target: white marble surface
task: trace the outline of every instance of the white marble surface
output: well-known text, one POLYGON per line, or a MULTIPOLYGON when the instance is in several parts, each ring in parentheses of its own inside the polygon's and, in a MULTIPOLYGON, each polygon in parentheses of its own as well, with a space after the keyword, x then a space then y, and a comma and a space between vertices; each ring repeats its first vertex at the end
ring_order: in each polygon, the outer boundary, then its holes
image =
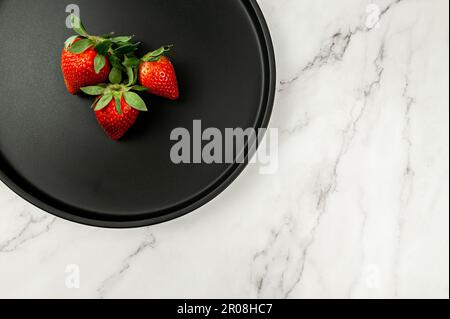
POLYGON ((130 230, 107 230, 81 226, 53 217, 26 203, 4 186, 0 184, 0 297, 88 298, 141 297, 192 297, 358 298, 449 297, 449 121, 449 57, 448 0, 442 0, 339 0, 259 0, 271 29, 277 56, 279 85, 272 126, 280 129, 280 170, 274 175, 259 175, 257 166, 250 167, 223 195, 193 214, 169 223, 149 228, 130 230), (67 265, 79 266, 80 288, 72 288, 77 270, 67 265), (372 3, 381 9, 379 24, 375 26, 377 11, 372 3))

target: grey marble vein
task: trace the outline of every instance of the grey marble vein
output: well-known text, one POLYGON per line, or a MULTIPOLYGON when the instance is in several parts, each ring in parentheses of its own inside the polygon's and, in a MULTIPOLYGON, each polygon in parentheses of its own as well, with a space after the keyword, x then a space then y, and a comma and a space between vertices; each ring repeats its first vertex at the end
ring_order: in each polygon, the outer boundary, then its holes
MULTIPOLYGON (((292 78, 288 80, 281 80, 278 92, 283 92, 288 87, 299 79, 304 73, 331 63, 342 60, 346 52, 349 47, 353 37, 360 32, 370 32, 372 29, 365 26, 358 26, 354 28, 344 31, 339 30, 330 37, 321 47, 319 53, 315 56, 292 78)), ((381 21, 386 14, 397 5, 406 0, 396 0, 385 7, 380 13, 379 20, 381 21)))
POLYGON ((99 294, 100 298, 105 298, 109 290, 113 286, 126 275, 126 272, 131 268, 132 262, 148 249, 152 249, 156 247, 157 241, 153 234, 149 233, 146 237, 133 252, 126 257, 119 269, 104 280, 102 282, 97 290, 98 294, 99 294))

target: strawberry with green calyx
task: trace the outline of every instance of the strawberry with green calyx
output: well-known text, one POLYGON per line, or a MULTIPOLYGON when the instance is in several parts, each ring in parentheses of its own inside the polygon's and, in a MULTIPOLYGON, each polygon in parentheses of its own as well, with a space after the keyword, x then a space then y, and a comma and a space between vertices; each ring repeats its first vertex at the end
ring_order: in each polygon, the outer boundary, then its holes
POLYGON ((115 37, 111 34, 100 37, 89 35, 78 16, 71 14, 71 20, 73 29, 77 34, 66 40, 61 59, 61 67, 67 89, 71 94, 75 94, 79 93, 81 87, 95 85, 106 81, 114 68, 110 62, 111 59, 120 59, 121 54, 128 54, 136 51, 139 44, 131 43, 132 37, 115 37))
POLYGON ((63 50, 61 60, 61 67, 67 89, 73 95, 79 93, 81 87, 101 83, 106 81, 111 70, 110 63, 106 60, 101 60, 104 62, 100 62, 99 56, 93 47, 87 47, 81 52, 80 46, 76 44, 82 43, 83 39, 77 38, 72 46, 63 50), (80 51, 71 51, 69 50, 75 48, 80 51), (81 53, 72 53, 74 52, 79 52, 81 53))
POLYGON ((147 88, 149 93, 167 98, 173 100, 179 99, 179 91, 177 78, 174 67, 169 58, 164 55, 170 50, 172 46, 164 46, 159 49, 151 52, 142 57, 139 66, 138 74, 139 82, 142 86, 147 88))
POLYGON ((97 96, 93 105, 93 107, 98 122, 108 136, 113 140, 118 140, 123 137, 128 130, 134 125, 140 112, 145 112, 148 110, 146 104, 138 94, 132 91, 143 91, 147 89, 133 84, 133 79, 127 84, 103 84, 95 86, 85 87, 80 90, 89 95, 97 96))

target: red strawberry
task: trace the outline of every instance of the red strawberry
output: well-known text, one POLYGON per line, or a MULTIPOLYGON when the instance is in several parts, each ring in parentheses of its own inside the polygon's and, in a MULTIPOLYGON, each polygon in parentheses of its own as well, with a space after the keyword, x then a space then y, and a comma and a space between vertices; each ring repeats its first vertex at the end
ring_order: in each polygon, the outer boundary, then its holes
POLYGON ((170 60, 163 54, 171 49, 167 46, 149 53, 142 58, 142 61, 139 67, 139 81, 141 85, 147 88, 149 93, 167 98, 173 100, 179 99, 179 91, 176 74, 173 66, 170 60))
POLYGON ((120 84, 103 85, 95 86, 85 87, 80 90, 89 95, 99 95, 96 99, 93 106, 94 107, 95 115, 100 125, 112 140, 118 140, 123 137, 128 130, 133 126, 136 121, 140 111, 148 111, 144 101, 138 95, 130 90, 139 90, 142 88, 136 86, 120 84))
POLYGON ((99 123, 109 137, 114 140, 118 140, 123 137, 128 130, 133 126, 136 121, 139 114, 139 111, 129 106, 126 102, 124 98, 121 98, 121 114, 119 114, 116 108, 116 100, 112 99, 108 105, 104 108, 100 110, 95 112, 96 117, 99 123))
POLYGON ((91 45, 86 49, 79 53, 72 53, 75 51, 71 51, 77 43, 83 43, 87 45, 86 41, 90 41, 87 39, 77 38, 71 45, 62 51, 61 63, 61 67, 67 89, 72 94, 76 94, 80 91, 81 87, 99 84, 107 81, 111 68, 110 64, 107 58, 103 57, 104 65, 97 73, 95 69, 95 60, 98 54, 94 49, 93 45, 91 45))

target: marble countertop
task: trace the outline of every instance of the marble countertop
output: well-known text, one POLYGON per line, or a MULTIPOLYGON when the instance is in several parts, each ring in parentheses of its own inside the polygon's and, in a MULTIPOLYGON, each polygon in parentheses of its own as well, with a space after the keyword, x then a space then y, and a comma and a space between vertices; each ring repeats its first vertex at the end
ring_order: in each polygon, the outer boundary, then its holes
POLYGON ((280 130, 279 170, 274 175, 260 175, 257 166, 251 166, 217 199, 190 215, 162 225, 132 230, 108 230, 82 226, 53 217, 25 202, 1 183, 0 188, 0 297, 87 298, 248 298, 449 298, 449 121, 449 31, 448 0, 259 0, 271 30, 276 52, 278 72, 277 96, 271 126, 280 130))

